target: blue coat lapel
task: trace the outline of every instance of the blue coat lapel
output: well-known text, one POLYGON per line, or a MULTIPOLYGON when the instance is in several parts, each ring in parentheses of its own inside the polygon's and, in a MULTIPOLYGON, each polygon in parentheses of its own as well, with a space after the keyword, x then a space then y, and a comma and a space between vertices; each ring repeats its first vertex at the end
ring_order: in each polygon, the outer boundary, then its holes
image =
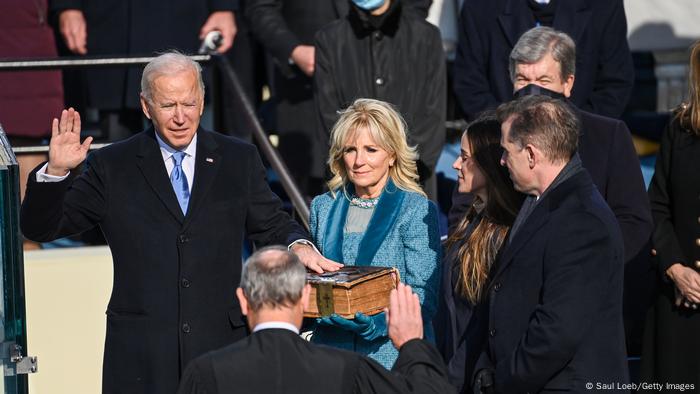
MULTIPOLYGON (((325 240, 323 248, 324 255, 331 260, 356 265, 370 265, 375 255, 397 219, 406 192, 396 187, 390 178, 378 202, 371 219, 360 243, 357 256, 354 262, 345 261, 342 252, 345 223, 349 206, 349 200, 342 194, 343 190, 338 190, 334 201, 329 212, 329 218, 325 230, 325 240)), ((349 193, 354 193, 354 187, 350 184, 346 186, 349 193)))
POLYGON ((325 232, 325 241, 323 247, 323 251, 326 258, 339 262, 344 262, 342 251, 344 227, 349 205, 349 201, 345 197, 343 189, 337 191, 334 201, 329 212, 329 218, 326 225, 325 232))
POLYGON ((405 196, 405 192, 395 186, 391 179, 389 179, 376 207, 371 219, 360 243, 356 260, 354 265, 370 265, 385 238, 396 221, 401 208, 402 203, 405 196))

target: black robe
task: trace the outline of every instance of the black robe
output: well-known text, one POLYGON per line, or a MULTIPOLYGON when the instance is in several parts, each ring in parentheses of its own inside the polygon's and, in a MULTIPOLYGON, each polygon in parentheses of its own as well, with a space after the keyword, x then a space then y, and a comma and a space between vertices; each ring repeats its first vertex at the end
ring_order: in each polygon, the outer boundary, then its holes
POLYGON ((374 361, 358 354, 338 349, 313 344, 306 341, 293 332, 283 329, 266 329, 257 332, 245 339, 219 350, 211 352, 193 361, 184 373, 178 394, 253 393, 318 394, 347 393, 430 393, 443 394, 454 393, 454 388, 447 383, 444 366, 437 351, 424 340, 411 340, 402 346, 399 357, 390 372, 374 361))

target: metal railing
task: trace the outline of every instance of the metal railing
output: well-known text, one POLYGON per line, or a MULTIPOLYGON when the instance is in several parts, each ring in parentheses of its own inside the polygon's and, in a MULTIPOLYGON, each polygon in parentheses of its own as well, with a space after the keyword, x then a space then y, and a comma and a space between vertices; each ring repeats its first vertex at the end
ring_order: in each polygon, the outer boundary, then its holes
MULTIPOLYGON (((223 55, 214 54, 189 56, 191 59, 200 63, 211 63, 217 67, 223 76, 222 81, 234 94, 234 108, 228 109, 234 111, 242 111, 246 121, 246 126, 250 128, 255 139, 263 154, 277 175, 282 186, 290 199, 299 218, 308 230, 309 208, 299 189, 293 180, 287 167, 277 151, 270 142, 257 117, 255 109, 243 92, 241 84, 235 71, 228 60, 223 55)), ((73 69, 103 67, 119 67, 145 65, 156 57, 149 56, 119 57, 94 57, 65 58, 0 59, 0 71, 33 71, 59 69, 73 69)), ((36 153, 49 151, 47 146, 12 148, 16 153, 36 153)), ((93 149, 98 149, 108 144, 93 144, 93 149)))

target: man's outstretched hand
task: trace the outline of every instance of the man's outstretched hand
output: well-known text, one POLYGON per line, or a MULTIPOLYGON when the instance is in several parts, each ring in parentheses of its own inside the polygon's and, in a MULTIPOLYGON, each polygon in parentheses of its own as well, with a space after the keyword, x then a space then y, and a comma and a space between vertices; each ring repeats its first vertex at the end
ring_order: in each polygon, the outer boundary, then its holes
POLYGON ((344 265, 326 258, 320 254, 313 248, 306 244, 298 243, 293 245, 291 249, 299 258, 306 268, 317 273, 330 272, 338 271, 344 265))
POLYGON ((423 325, 420 302, 417 294, 413 293, 410 286, 399 283, 396 289, 392 290, 390 296, 390 305, 387 312, 388 328, 388 334, 394 346, 399 349, 407 342, 413 339, 423 339, 423 325))
POLYGON ((59 119, 54 118, 52 124, 52 134, 49 146, 49 160, 46 172, 48 175, 61 176, 65 176, 71 170, 75 168, 84 161, 86 157, 93 138, 88 136, 81 145, 80 138, 81 122, 79 113, 72 108, 67 110, 63 110, 59 119))

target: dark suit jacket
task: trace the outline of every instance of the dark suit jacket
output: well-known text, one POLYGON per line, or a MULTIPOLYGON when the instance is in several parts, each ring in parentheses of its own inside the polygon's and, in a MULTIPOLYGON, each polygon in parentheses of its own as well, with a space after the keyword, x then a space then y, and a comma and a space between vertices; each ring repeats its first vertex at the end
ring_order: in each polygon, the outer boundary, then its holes
POLYGON ((437 351, 424 340, 413 340, 406 343, 401 349, 399 357, 391 372, 372 360, 359 354, 324 346, 309 343, 294 333, 284 329, 266 329, 256 332, 247 338, 225 348, 211 352, 193 361, 184 373, 178 394, 251 393, 287 394, 376 393, 431 393, 442 394, 453 393, 454 389, 447 382, 443 364, 437 351))
MULTIPOLYGON (((631 135, 625 124, 621 121, 597 115, 584 111, 579 111, 582 132, 579 141, 579 154, 583 165, 589 173, 595 185, 615 215, 622 231, 625 249, 625 262, 630 261, 642 251, 646 257, 647 250, 641 250, 647 245, 652 229, 651 212, 639 161, 632 142, 631 135)), ((453 207, 450 212, 450 227, 456 224, 466 212, 472 201, 468 195, 458 193, 455 188, 453 195, 453 207)))
MULTIPOLYGON (((627 31, 623 0, 559 0, 552 27, 570 35, 576 44, 576 60, 575 82, 571 99, 579 108, 603 115, 617 118, 622 114, 631 93, 634 69, 626 38, 627 31)), ((455 62, 454 89, 457 98, 466 116, 471 119, 480 112, 511 99, 513 88, 508 69, 510 52, 522 34, 536 25, 526 0, 466 0, 461 11, 459 43, 455 62)))
POLYGON ((286 244, 293 239, 306 238, 306 233, 281 210, 281 203, 265 183, 265 171, 258 154, 253 146, 203 129, 198 130, 197 150, 194 181, 187 215, 183 217, 165 168, 154 130, 150 129, 124 141, 93 152, 88 158, 85 170, 82 174, 58 183, 38 183, 33 172, 30 176, 21 215, 22 230, 29 239, 46 241, 77 233, 99 225, 111 249, 114 265, 114 285, 107 311, 107 328, 103 372, 103 392, 108 393, 174 393, 180 372, 192 358, 235 341, 247 335, 235 295, 241 272, 241 244, 244 234, 259 244, 286 244))
POLYGON ((552 390, 568 390, 575 393, 591 392, 584 387, 587 382, 627 382, 628 378, 622 317, 623 259, 622 238, 614 217, 585 171, 579 171, 545 194, 497 259, 489 288, 489 328, 488 355, 495 371, 496 392, 504 394, 546 392, 552 390))

